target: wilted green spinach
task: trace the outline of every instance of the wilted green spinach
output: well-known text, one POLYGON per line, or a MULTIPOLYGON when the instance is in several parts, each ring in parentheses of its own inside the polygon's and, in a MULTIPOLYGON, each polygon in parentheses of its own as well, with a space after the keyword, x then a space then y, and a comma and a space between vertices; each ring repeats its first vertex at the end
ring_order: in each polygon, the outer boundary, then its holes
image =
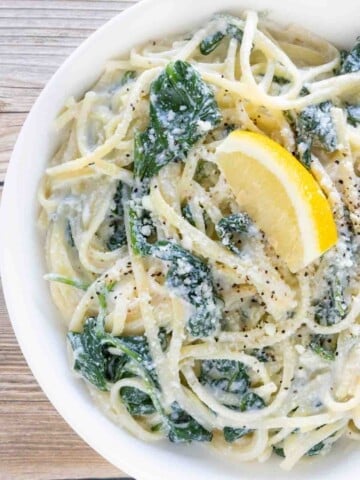
POLYGON ((211 88, 201 79, 200 74, 188 63, 179 60, 168 64, 163 73, 152 83, 150 91, 150 115, 148 128, 143 132, 137 134, 135 140, 135 152, 134 167, 136 177, 141 180, 151 178, 166 164, 175 160, 184 160, 192 146, 220 122, 221 116, 211 88))
POLYGON ((329 100, 316 105, 309 105, 297 115, 295 122, 297 148, 297 152, 300 160, 305 166, 309 168, 311 163, 311 151, 314 146, 319 146, 329 152, 336 151, 338 143, 336 129, 331 114, 332 103, 329 100))

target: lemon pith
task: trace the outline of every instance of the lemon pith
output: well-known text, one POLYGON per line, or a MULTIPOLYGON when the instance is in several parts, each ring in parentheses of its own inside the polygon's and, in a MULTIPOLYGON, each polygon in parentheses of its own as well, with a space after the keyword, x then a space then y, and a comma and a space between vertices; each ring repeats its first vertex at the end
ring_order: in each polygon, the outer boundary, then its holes
POLYGON ((247 212, 264 232, 275 251, 287 264, 291 272, 296 272, 310 263, 335 244, 337 240, 337 231, 329 204, 318 184, 309 171, 299 163, 297 159, 284 148, 264 135, 258 133, 236 130, 227 137, 217 150, 217 161, 241 208, 247 212))

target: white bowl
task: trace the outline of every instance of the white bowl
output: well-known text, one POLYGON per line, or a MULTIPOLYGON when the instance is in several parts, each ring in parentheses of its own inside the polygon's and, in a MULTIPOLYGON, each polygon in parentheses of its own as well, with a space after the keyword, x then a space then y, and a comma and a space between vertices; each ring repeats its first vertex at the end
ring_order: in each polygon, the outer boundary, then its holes
POLYGON ((13 153, 8 171, 2 200, 0 230, 2 239, 1 258, 2 278, 6 301, 12 323, 24 355, 35 377, 54 406, 75 431, 92 447, 110 462, 138 479, 199 480, 269 479, 272 471, 279 478, 305 479, 309 478, 348 479, 357 477, 360 466, 360 451, 356 443, 341 442, 328 457, 299 464, 291 474, 280 471, 275 460, 265 464, 232 464, 215 456, 200 445, 178 446, 169 443, 145 444, 136 439, 106 418, 95 406, 82 382, 74 378, 69 369, 66 356, 64 327, 51 300, 47 283, 42 278, 45 271, 43 249, 36 226, 36 219, 38 207, 36 196, 39 181, 56 143, 53 121, 64 102, 71 95, 79 96, 90 87, 101 72, 106 60, 127 52, 133 46, 147 40, 186 30, 204 21, 217 11, 230 11, 235 13, 245 8, 269 10, 273 18, 285 23, 295 21, 343 47, 350 46, 359 32, 359 0, 286 0, 145 0, 117 16, 97 31, 76 50, 55 74, 37 100, 22 129, 13 153))

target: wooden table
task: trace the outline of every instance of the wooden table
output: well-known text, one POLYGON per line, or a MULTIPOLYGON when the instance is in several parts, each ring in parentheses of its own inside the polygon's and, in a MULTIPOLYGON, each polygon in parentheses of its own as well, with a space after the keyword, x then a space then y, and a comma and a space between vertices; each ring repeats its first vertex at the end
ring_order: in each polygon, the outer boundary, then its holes
MULTIPOLYGON (((31 106, 45 84, 60 64, 87 36, 113 16, 136 1, 99 0, 0 0, 0 197, 6 169, 17 134, 31 106)), ((0 284, 0 480, 42 480, 94 478, 123 478, 127 476, 105 461, 79 438, 56 412, 36 383, 19 349, 7 315, 0 284)))

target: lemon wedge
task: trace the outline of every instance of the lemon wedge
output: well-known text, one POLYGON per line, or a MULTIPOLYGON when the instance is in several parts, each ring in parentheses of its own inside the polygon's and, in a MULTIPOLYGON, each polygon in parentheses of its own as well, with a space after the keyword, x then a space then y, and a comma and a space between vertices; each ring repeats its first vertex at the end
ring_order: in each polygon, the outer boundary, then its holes
POLYGON ((329 204, 315 179, 297 159, 284 148, 264 135, 258 133, 236 130, 229 135, 216 150, 217 162, 237 200, 241 209, 248 213, 253 220, 264 233, 277 254, 285 261, 291 272, 295 273, 316 259, 337 242, 337 233, 335 224, 329 204))

